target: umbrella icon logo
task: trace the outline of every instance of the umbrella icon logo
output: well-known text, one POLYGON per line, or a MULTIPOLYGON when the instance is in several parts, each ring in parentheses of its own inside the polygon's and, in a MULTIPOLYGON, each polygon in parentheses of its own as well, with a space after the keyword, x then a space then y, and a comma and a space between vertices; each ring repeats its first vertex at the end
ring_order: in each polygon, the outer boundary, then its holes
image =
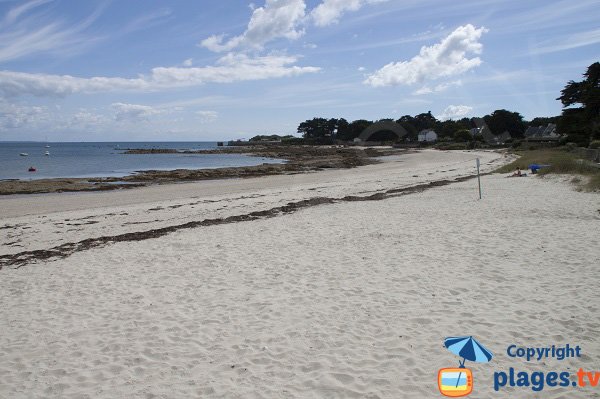
POLYGON ((492 353, 471 336, 464 336, 460 337, 449 337, 444 340, 445 347, 453 353, 461 357, 462 361, 459 360, 459 368, 444 368, 439 370, 438 375, 438 388, 443 395, 450 397, 458 397, 470 395, 473 389, 473 380, 472 371, 464 366, 467 360, 475 362, 487 363, 492 359, 493 355, 492 353))

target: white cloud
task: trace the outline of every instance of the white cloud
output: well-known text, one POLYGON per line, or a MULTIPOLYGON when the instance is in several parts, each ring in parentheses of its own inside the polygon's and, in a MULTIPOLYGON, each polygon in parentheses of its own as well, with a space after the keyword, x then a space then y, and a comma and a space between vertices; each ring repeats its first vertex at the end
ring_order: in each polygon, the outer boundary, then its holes
POLYGON ((368 77, 363 83, 376 87, 399 85, 410 85, 423 82, 427 80, 431 80, 460 75, 473 68, 479 66, 482 62, 479 57, 467 58, 467 54, 480 54, 483 47, 479 40, 484 32, 488 32, 484 27, 476 28, 470 24, 459 27, 451 33, 439 43, 428 47, 422 47, 419 54, 410 60, 388 64, 368 77))
POLYGON ((32 106, 15 103, 10 103, 0 98, 0 132, 5 133, 12 129, 19 132, 25 129, 32 130, 39 130, 45 132, 66 129, 76 129, 80 131, 86 129, 93 127, 104 126, 112 121, 109 118, 92 110, 81 108, 74 113, 63 112, 62 108, 56 104, 54 107, 38 106, 32 106))
POLYGON ((254 9, 246 30, 243 34, 234 37, 224 42, 226 36, 222 35, 214 35, 202 41, 201 45, 214 52, 221 52, 230 51, 236 48, 242 47, 247 48, 262 48, 264 44, 276 39, 283 38, 292 40, 297 39, 303 35, 305 31, 300 27, 305 17, 306 5, 303 0, 266 0, 265 6, 254 9))
POLYGON ((449 105, 442 113, 442 114, 437 117, 439 120, 456 119, 465 117, 470 114, 473 109, 474 108, 469 106, 463 105, 449 105))
POLYGON ((442 92, 453 86, 459 86, 463 85, 461 80, 457 80, 457 81, 442 83, 432 87, 428 86, 424 86, 412 93, 415 95, 422 95, 435 93, 442 92))
POLYGON ((22 15, 35 8, 51 1, 52 0, 33 0, 13 8, 9 10, 4 19, 4 24, 9 24, 13 23, 22 15))
POLYGON ((196 111, 195 114, 198 115, 202 123, 208 123, 213 122, 218 119, 219 114, 215 111, 205 110, 199 110, 201 111, 196 111))
POLYGON ((166 22, 172 14, 171 10, 167 8, 162 8, 148 13, 140 16, 133 20, 128 23, 121 31, 122 34, 148 29, 156 26, 166 22))
POLYGON ((338 22, 341 16, 347 11, 357 11, 365 5, 368 4, 385 2, 389 0, 325 0, 311 11, 311 16, 315 24, 320 27, 329 25, 338 22))
POLYGON ((242 54, 228 54, 220 59, 216 66, 196 67, 189 68, 177 67, 161 67, 153 68, 149 76, 141 75, 136 78, 106 77, 81 78, 68 75, 35 74, 10 71, 0 71, 0 96, 9 97, 24 95, 63 97, 75 93, 86 93, 116 91, 152 91, 183 87, 190 87, 208 83, 229 83, 239 81, 257 80, 295 76, 320 71, 318 67, 303 67, 292 65, 297 62, 297 57, 287 56, 266 56, 252 58, 242 54))
POLYGON ((110 105, 115 111, 115 120, 117 121, 140 120, 147 119, 151 116, 164 112, 151 106, 144 105, 123 103, 114 103, 110 105))
POLYGON ((108 118, 104 115, 98 114, 87 109, 82 108, 75 114, 65 123, 65 127, 74 128, 88 128, 94 126, 100 126, 105 124, 109 122, 108 118))
POLYGON ((191 67, 193 64, 193 59, 191 58, 187 59, 181 64, 185 67, 191 67))
POLYGON ((10 9, 0 24, 0 62, 10 61, 41 53, 66 53, 79 51, 99 40, 88 36, 82 33, 92 25, 101 14, 103 7, 99 8, 88 17, 76 24, 67 27, 63 21, 59 20, 48 21, 47 16, 43 12, 31 13, 30 11, 49 2, 41 0, 35 0, 10 9))
POLYGON ((224 34, 211 36, 203 40, 200 45, 214 52, 224 52, 236 49, 262 49, 265 44, 277 39, 284 39, 295 40, 304 35, 306 25, 311 23, 320 27, 336 23, 346 11, 357 11, 365 5, 386 2, 390 0, 324 0, 307 15, 305 0, 266 0, 265 5, 257 8, 252 2, 249 6, 253 12, 245 32, 240 35, 227 39, 224 34))
POLYGON ((590 31, 580 32, 571 35, 561 40, 547 41, 543 43, 538 47, 529 50, 528 54, 540 54, 556 52, 587 46, 594 45, 600 43, 600 29, 595 29, 590 31))
POLYGON ((216 66, 209 66, 201 68, 184 68, 170 67, 154 68, 149 81, 153 84, 161 87, 184 86, 191 86, 209 82, 228 83, 237 81, 258 80, 291 76, 317 72, 320 68, 312 67, 302 67, 291 65, 297 61, 297 57, 287 56, 267 56, 250 58, 246 55, 230 53, 219 60, 216 66))
POLYGON ((35 123, 40 118, 44 119, 47 114, 47 107, 32 106, 28 106, 16 104, 10 104, 0 99, 0 130, 19 128, 35 123))

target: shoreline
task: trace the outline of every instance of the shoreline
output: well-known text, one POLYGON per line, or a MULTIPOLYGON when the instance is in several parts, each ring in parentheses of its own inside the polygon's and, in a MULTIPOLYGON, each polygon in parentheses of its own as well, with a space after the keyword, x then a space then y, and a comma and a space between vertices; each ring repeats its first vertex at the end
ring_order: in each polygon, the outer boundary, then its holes
MULTIPOLYGON (((157 229, 141 231, 113 236, 104 236, 96 238, 90 238, 76 242, 67 243, 45 250, 25 251, 7 255, 0 255, 0 271, 7 266, 16 269, 38 261, 53 261, 68 257, 77 252, 88 250, 119 242, 135 242, 158 238, 182 230, 241 222, 254 221, 294 213, 303 209, 321 205, 334 204, 348 202, 371 201, 380 201, 388 199, 422 192, 434 188, 462 182, 474 179, 478 175, 468 175, 450 180, 439 180, 407 187, 393 189, 364 196, 347 196, 340 198, 320 197, 294 202, 290 202, 282 206, 260 211, 255 211, 245 214, 230 216, 226 218, 208 219, 169 226, 157 229)), ((489 174, 485 172, 482 176, 489 174)))
POLYGON ((147 170, 121 177, 87 178, 63 178, 28 180, 9 179, 0 181, 0 196, 22 194, 35 194, 90 191, 107 191, 138 188, 156 184, 164 184, 193 181, 239 178, 246 178, 284 174, 302 173, 327 169, 352 168, 377 162, 373 158, 390 154, 402 154, 410 151, 400 150, 322 146, 254 146, 252 147, 234 147, 215 150, 205 150, 181 151, 169 149, 128 149, 125 154, 155 154, 159 153, 204 154, 244 154, 270 158, 285 159, 286 163, 264 163, 260 165, 250 166, 200 169, 147 170))
POLYGON ((0 239, 3 250, 0 255, 10 255, 30 251, 46 251, 56 247, 76 244, 83 240, 116 236, 170 228, 190 223, 199 224, 207 220, 254 217, 261 214, 276 214, 290 204, 294 207, 327 202, 346 202, 352 200, 383 199, 400 193, 469 178, 475 173, 475 157, 482 158, 482 173, 490 172, 509 159, 495 152, 442 152, 431 149, 402 155, 381 158, 379 162, 351 169, 328 169, 313 173, 282 174, 241 179, 209 180, 176 184, 155 184, 133 190, 117 190, 101 192, 50 193, 7 196, 0 197, 0 205, 3 210, 0 220, 0 228, 8 233, 0 239))

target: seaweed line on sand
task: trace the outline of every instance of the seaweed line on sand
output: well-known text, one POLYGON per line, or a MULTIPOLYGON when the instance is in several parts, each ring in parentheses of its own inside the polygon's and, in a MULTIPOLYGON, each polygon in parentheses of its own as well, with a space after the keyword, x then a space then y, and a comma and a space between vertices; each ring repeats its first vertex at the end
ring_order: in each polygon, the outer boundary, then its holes
POLYGON ((425 191, 431 188, 443 186, 475 178, 478 175, 468 175, 451 180, 439 180, 407 187, 392 189, 366 196, 346 196, 341 198, 319 197, 293 202, 266 210, 250 212, 246 214, 230 216, 225 218, 206 219, 199 221, 193 221, 181 224, 143 231, 119 234, 119 235, 90 238, 77 242, 63 244, 49 249, 29 251, 0 256, 0 270, 7 267, 12 267, 16 269, 37 261, 50 261, 65 258, 77 252, 104 246, 111 243, 141 241, 161 237, 180 230, 219 225, 263 219, 285 214, 289 214, 305 208, 321 205, 345 202, 366 201, 377 201, 425 191))

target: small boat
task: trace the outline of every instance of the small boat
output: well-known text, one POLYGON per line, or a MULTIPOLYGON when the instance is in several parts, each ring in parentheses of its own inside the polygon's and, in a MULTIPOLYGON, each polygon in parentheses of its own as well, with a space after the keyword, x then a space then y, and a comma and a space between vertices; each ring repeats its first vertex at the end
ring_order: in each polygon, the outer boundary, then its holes
POLYGON ((50 154, 50 152, 49 151, 45 151, 45 156, 49 156, 50 154))
POLYGON ((28 170, 30 172, 36 172, 37 170, 35 167, 31 166, 30 166, 28 170))
POLYGON ((23 152, 18 155, 22 156, 27 156, 30 154, 23 152))
POLYGON ((50 145, 46 145, 45 148, 50 148, 50 145))

